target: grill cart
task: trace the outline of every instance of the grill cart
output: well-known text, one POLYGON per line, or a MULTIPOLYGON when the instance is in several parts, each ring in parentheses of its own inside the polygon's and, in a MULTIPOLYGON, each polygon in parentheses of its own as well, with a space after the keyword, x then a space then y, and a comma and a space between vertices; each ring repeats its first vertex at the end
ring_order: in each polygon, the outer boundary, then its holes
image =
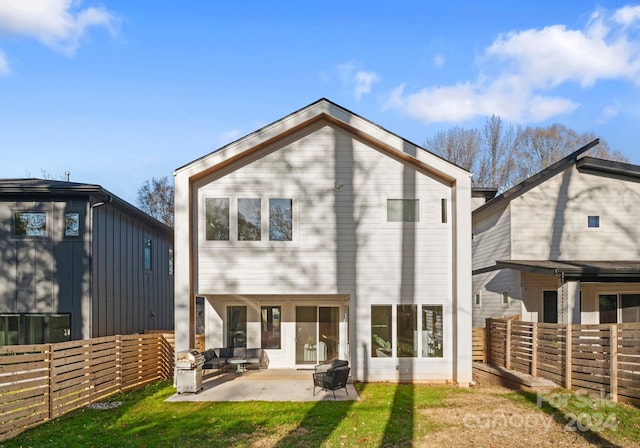
POLYGON ((204 363, 204 356, 196 350, 188 350, 190 351, 178 352, 175 365, 176 371, 176 377, 177 393, 189 392, 196 393, 202 389, 202 383, 203 371, 202 367, 204 363))

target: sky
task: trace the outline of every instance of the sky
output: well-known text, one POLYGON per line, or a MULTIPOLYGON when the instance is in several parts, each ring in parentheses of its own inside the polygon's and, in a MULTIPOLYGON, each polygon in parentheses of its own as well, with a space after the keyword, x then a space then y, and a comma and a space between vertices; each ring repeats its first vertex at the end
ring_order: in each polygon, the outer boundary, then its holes
POLYGON ((49 177, 62 180, 67 170, 71 181, 97 184, 135 205, 139 187, 147 180, 171 175, 176 169, 321 98, 328 99, 418 145, 452 127, 479 128, 491 114, 510 124, 536 127, 559 123, 580 132, 592 132, 636 164, 640 164, 636 133, 640 118, 640 3, 583 0, 387 1, 263 1, 225 2, 202 0, 0 0, 0 178, 49 177))

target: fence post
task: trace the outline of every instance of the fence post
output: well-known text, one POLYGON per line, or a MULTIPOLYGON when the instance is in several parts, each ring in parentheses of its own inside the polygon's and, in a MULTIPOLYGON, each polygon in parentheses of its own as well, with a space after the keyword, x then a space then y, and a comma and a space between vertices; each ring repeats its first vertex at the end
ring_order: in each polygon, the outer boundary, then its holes
POLYGON ((572 324, 566 324, 565 343, 565 389, 571 389, 572 385, 572 324))
POLYGON ((486 352, 487 364, 492 364, 491 344, 492 330, 492 320, 491 318, 487 318, 485 322, 486 334, 486 352))
POLYGON ((617 324, 611 324, 610 327, 610 395, 610 399, 613 403, 618 401, 618 360, 618 339, 617 324))
POLYGON ((511 320, 507 320, 506 323, 506 331, 505 354, 505 368, 510 369, 511 363, 511 320))
POLYGON ((538 323, 533 321, 532 326, 531 338, 532 344, 531 372, 530 373, 533 377, 537 377, 537 353, 538 323))
POLYGON ((123 373, 122 350, 122 335, 116 335, 116 353, 117 373, 116 378, 118 390, 120 392, 122 392, 122 377, 123 373))
POLYGON ((52 344, 46 344, 46 362, 48 363, 47 374, 47 386, 46 390, 48 405, 47 416, 47 420, 52 419, 53 413, 53 375, 52 362, 53 358, 52 349, 52 344))
POLYGON ((483 329, 483 357, 483 363, 487 365, 488 359, 488 328, 485 326, 483 329))

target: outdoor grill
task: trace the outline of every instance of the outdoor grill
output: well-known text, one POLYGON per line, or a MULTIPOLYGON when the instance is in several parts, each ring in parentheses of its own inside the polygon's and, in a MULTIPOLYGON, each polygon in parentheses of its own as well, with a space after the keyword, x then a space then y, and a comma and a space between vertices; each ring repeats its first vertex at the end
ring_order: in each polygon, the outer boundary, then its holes
POLYGON ((202 381, 203 371, 202 367, 204 363, 204 356, 196 350, 188 350, 190 351, 178 352, 177 354, 175 366, 176 370, 176 384, 178 393, 189 392, 198 393, 202 388, 202 381))

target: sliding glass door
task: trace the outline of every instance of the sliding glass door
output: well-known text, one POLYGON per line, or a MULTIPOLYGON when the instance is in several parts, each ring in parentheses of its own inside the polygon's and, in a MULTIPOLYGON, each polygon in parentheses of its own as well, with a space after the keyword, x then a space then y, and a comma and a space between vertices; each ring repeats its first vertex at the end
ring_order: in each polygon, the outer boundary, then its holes
POLYGON ((313 365, 338 358, 339 348, 339 307, 296 306, 296 365, 313 365))

